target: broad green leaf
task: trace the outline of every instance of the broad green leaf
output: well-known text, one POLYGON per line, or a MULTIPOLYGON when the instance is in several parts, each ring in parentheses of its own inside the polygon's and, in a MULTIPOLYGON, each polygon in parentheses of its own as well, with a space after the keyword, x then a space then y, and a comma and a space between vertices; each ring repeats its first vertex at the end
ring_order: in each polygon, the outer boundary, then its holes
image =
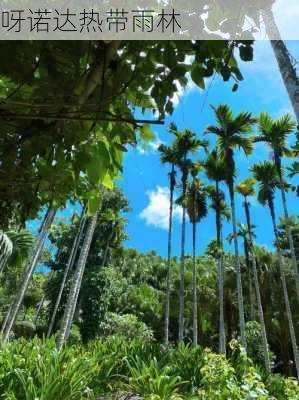
POLYGON ((202 67, 199 65, 197 64, 192 67, 191 74, 192 79, 201 89, 205 89, 205 85, 203 75, 204 77, 204 71, 202 67))
POLYGON ((146 141, 150 141, 155 139, 155 135, 153 131, 151 129, 149 124, 144 124, 140 129, 140 135, 142 139, 142 140, 146 141))

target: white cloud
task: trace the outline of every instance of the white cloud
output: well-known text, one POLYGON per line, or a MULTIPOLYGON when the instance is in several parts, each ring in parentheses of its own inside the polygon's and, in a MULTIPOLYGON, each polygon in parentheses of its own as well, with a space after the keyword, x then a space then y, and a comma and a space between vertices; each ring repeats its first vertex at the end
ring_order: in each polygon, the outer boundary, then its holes
MULTIPOLYGON (((165 230, 169 229, 168 228, 169 220, 169 190, 167 187, 163 187, 157 186, 155 190, 149 191, 147 193, 149 200, 148 204, 138 216, 145 221, 146 225, 151 226, 165 230)), ((173 217, 180 220, 182 213, 181 207, 174 205, 173 213, 173 217)))

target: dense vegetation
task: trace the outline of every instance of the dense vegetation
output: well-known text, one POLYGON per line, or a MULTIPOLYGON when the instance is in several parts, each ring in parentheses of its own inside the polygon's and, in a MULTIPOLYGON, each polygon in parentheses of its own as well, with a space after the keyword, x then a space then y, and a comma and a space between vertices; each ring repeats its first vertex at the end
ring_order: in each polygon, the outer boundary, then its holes
POLYGON ((125 247, 127 200, 113 182, 122 170, 122 159, 127 147, 153 138, 149 122, 163 124, 164 114, 173 112, 173 94, 191 79, 204 90, 204 79, 218 72, 225 81, 243 79, 235 58, 236 50, 245 62, 252 59, 252 42, 169 42, 86 42, 82 43, 44 42, 15 43, 15 54, 0 65, 1 126, 0 147, 0 174, 5 177, 0 186, 0 267, 1 315, 0 388, 3 399, 80 399, 131 393, 149 399, 298 399, 299 354, 297 345, 299 280, 298 269, 299 229, 298 216, 289 216, 287 193, 295 198, 298 194, 295 178, 298 174, 298 134, 295 123, 289 114, 275 120, 265 112, 256 117, 245 111, 235 115, 228 105, 214 106, 215 124, 207 127, 204 136, 186 129, 180 131, 174 123, 169 126, 169 143, 159 147, 161 162, 169 165, 169 222, 167 259, 152 252, 145 254, 125 247), (273 228, 273 252, 257 244, 254 229, 257 222, 249 201, 255 196, 262 206, 267 207, 273 228), (237 150, 249 157, 254 154, 256 142, 262 142, 271 149, 274 158, 253 165, 245 181, 238 181, 237 150), (215 217, 215 233, 202 255, 197 252, 197 230, 209 212, 215 217), (172 230, 174 204, 182 209, 180 257, 173 257, 172 230), (43 218, 35 238, 25 228, 27 220, 38 216, 43 218), (77 210, 67 221, 57 218, 57 211, 67 206, 72 201, 77 210), (186 230, 188 219, 192 227, 192 254, 186 254, 186 230), (151 111, 159 118, 154 121, 136 119, 137 112, 151 111), (223 219, 231 223, 231 233, 228 238, 223 237, 223 219), (22 61, 22 68, 9 68, 16 54, 22 61), (244 209, 236 211, 235 196, 242 196, 244 209), (233 243, 233 253, 226 251, 225 240, 233 243), (281 201, 283 214, 277 216, 277 201, 281 201), (44 272, 37 272, 37 264, 44 266, 44 272), (55 90, 56 101, 48 92, 55 90))
POLYGON ((283 379, 277 375, 266 377, 255 367, 235 342, 231 344, 231 356, 229 362, 224 356, 213 353, 208 349, 181 344, 176 348, 162 349, 161 345, 135 339, 129 342, 121 337, 114 336, 108 339, 89 342, 87 346, 69 345, 58 353, 53 340, 45 342, 40 340, 12 342, 1 353, 0 371, 1 377, 0 393, 5 399, 52 400, 59 398, 68 400, 91 399, 113 399, 116 393, 127 393, 127 399, 134 393, 146 399, 159 400, 199 399, 204 400, 224 399, 241 400, 245 399, 278 400, 287 399, 294 400, 298 398, 299 390, 296 382, 290 379, 283 379), (100 393, 104 397, 96 397, 100 393))

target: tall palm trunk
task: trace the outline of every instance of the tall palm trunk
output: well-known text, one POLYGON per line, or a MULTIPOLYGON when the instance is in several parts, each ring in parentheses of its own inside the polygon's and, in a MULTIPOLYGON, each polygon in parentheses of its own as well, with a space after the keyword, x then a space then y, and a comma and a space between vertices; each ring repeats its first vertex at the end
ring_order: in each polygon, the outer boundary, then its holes
MULTIPOLYGON (((108 238, 107 241, 105 252, 102 262, 101 267, 103 267, 107 264, 106 263, 108 256, 109 244, 113 237, 113 227, 117 225, 115 224, 114 223, 112 229, 111 233, 108 238)), ((71 318, 68 322, 66 329, 66 333, 65 335, 67 341, 70 335, 72 323, 72 322, 71 318)), ((75 316, 76 308, 80 309, 80 302, 77 301, 73 303, 73 305, 71 313, 75 316), (77 303, 78 303, 78 307, 77 307, 77 303)), ((77 285, 77 289, 75 297, 78 301, 81 286, 83 275, 82 273, 80 280, 81 279, 79 284, 77 285)))
POLYGON ((2 272, 8 260, 12 253, 13 247, 11 240, 8 237, 5 233, 0 231, 0 273, 2 272))
POLYGON ((286 309, 286 313, 288 321, 291 340, 293 352, 297 374, 297 378, 299 378, 299 357, 297 344, 295 332, 293 322, 291 309, 289 299, 287 287, 285 274, 284 267, 284 263, 279 243, 279 236, 277 227, 276 222, 275 212, 273 200, 269 198, 268 203, 271 215, 273 229, 276 241, 277 252, 281 278, 284 298, 285 305, 286 309))
POLYGON ((39 235, 35 245, 33 249, 32 255, 23 276, 20 287, 16 296, 9 310, 9 314, 5 320, 5 326, 2 327, 3 335, 3 340, 4 342, 8 340, 11 330, 13 326, 19 310, 32 277, 33 273, 41 254, 44 247, 44 244, 47 237, 48 231, 52 223, 55 216, 56 210, 50 207, 47 212, 41 227, 39 235))
MULTIPOLYGON (((179 333, 178 337, 180 342, 183 341, 184 335, 184 302, 185 280, 185 246, 186 224, 186 208, 185 201, 187 186, 187 180, 188 176, 186 171, 183 171, 182 186, 183 184, 183 206, 182 225, 181 248, 180 276, 179 299, 179 333)), ((183 161, 186 162, 186 160, 183 161)))
POLYGON ((259 317, 261 328, 262 339, 264 360, 266 370, 269 374, 271 371, 269 352, 269 349, 266 329, 264 315, 261 298, 260 288, 257 269, 257 265, 256 258, 254 252, 254 248, 251 227, 251 222, 249 204, 246 198, 245 199, 244 204, 247 226, 249 234, 249 244, 252 263, 253 270, 254 284, 256 296, 259 317))
POLYGON ((244 252, 245 256, 246 266, 248 277, 249 294, 250 302, 250 317, 251 321, 254 321, 255 319, 255 302, 253 289, 252 282, 252 278, 250 261, 249 252, 249 248, 248 243, 246 238, 244 238, 244 252))
POLYGON ((169 218, 168 239, 168 243, 167 266, 166 290, 165 313, 165 320, 164 335, 165 345, 168 345, 169 341, 169 325, 170 303, 170 293, 171 271, 171 264, 172 242, 172 230, 173 208, 173 203, 175 183, 175 169, 173 164, 172 169, 170 175, 170 191, 169 214, 169 218))
POLYGON ((89 219, 85 235, 77 265, 76 269, 74 273, 71 286, 70 291, 65 308, 64 313, 62 320, 61 326, 57 340, 57 347, 59 351, 68 338, 68 333, 74 317, 75 310, 77 303, 82 280, 89 251, 91 244, 97 221, 98 215, 97 212, 94 216, 89 219))
MULTIPOLYGON (((296 71, 292 64, 292 62, 285 44, 282 40, 271 40, 271 43, 281 74, 295 113, 298 124, 299 122, 299 83, 296 75, 296 71)), ((268 9, 263 10, 262 14, 266 29, 267 34, 269 38, 273 38, 280 39, 280 33, 274 19, 273 13, 271 8, 266 8, 268 9)))
POLYGON ((298 299, 299 299, 299 276, 297 266, 297 261, 295 251, 294 243, 290 226, 289 221, 289 217, 287 205, 286 196, 283 179, 281 165, 281 160, 277 153, 275 151, 275 164, 277 168, 280 184, 280 188, 281 194, 284 213, 286 231, 289 245, 291 253, 292 266, 293 274, 295 282, 296 291, 298 299))
POLYGON ((241 268, 240 263, 238 243, 237 235, 236 216, 235 207, 234 190, 233 183, 232 180, 229 184, 229 190, 231 206, 231 211, 233 231, 234 242, 235 256, 236 267, 237 287, 238 303, 239 319, 240 333, 242 346, 246 349, 245 322, 244 311, 243 292, 242 287, 241 268))
POLYGON ((39 303, 38 307, 34 320, 34 325, 36 325, 41 311, 45 301, 46 297, 44 294, 40 302, 39 303))
POLYGON ((84 208, 81 215, 79 227, 77 233, 75 237, 71 251, 66 268, 64 272, 62 281, 60 287, 59 291, 54 308, 51 318, 46 337, 49 338, 51 335, 53 329, 61 299, 66 282, 69 272, 73 267, 78 249, 83 235, 86 218, 84 215, 86 209, 84 208))
MULTIPOLYGON (((217 257, 218 275, 219 304, 219 353, 226 355, 226 339, 224 317, 224 277, 223 254, 223 247, 221 237, 221 233, 222 227, 220 210, 216 208, 216 225, 217 245, 219 253, 217 257)), ((216 190, 217 202, 219 202, 220 195, 219 190, 219 183, 220 182, 216 181, 216 190)))
MULTIPOLYGON (((192 243, 193 249, 192 253, 193 257, 193 265, 192 284, 193 306, 192 305, 193 311, 193 346, 197 346, 198 342, 198 334, 197 327, 198 323, 197 308, 197 281, 196 260, 196 223, 194 220, 192 223, 192 243)), ((195 208, 193 203, 193 208, 194 214, 192 215, 195 215, 195 208)))

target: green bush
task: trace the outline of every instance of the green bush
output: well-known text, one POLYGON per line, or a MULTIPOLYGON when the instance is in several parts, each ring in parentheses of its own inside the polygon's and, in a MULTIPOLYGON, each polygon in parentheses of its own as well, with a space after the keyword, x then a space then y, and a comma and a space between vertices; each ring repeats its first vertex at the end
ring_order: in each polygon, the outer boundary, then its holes
POLYGON ((153 339, 153 332, 148 328, 146 324, 139 320, 135 315, 129 314, 121 315, 114 313, 109 313, 104 323, 101 324, 101 329, 104 336, 119 335, 124 337, 129 340, 135 339, 139 339, 145 341, 149 341, 153 339))
POLYGON ((77 325, 73 324, 70 333, 69 340, 69 344, 73 345, 77 345, 82 343, 82 339, 79 327, 77 325))
POLYGON ((36 327, 34 323, 30 321, 24 320, 26 321, 17 321, 15 325, 14 326, 13 333, 14 331, 14 336, 18 338, 21 337, 29 339, 34 337, 36 333, 36 327))
POLYGON ((97 372, 97 366, 93 359, 86 355, 76 351, 74 347, 66 347, 60 352, 57 351, 54 341, 42 341, 35 339, 31 341, 19 340, 4 346, 1 351, 0 356, 0 393, 2 397, 7 400, 78 400, 92 398, 94 392, 88 387, 97 372))
POLYGON ((106 339, 95 340, 87 345, 68 345, 58 352, 54 340, 41 340, 36 338, 32 340, 19 339, 2 346, 0 353, 0 398, 7 400, 94 400, 104 396, 113 399, 116 393, 133 393, 147 400, 286 400, 299 400, 299 390, 297 381, 284 378, 277 374, 263 378, 245 353, 236 341, 230 344, 232 352, 232 362, 222 355, 216 354, 209 350, 182 344, 177 347, 164 347, 157 343, 136 339, 128 340, 122 336, 112 336, 106 339))

